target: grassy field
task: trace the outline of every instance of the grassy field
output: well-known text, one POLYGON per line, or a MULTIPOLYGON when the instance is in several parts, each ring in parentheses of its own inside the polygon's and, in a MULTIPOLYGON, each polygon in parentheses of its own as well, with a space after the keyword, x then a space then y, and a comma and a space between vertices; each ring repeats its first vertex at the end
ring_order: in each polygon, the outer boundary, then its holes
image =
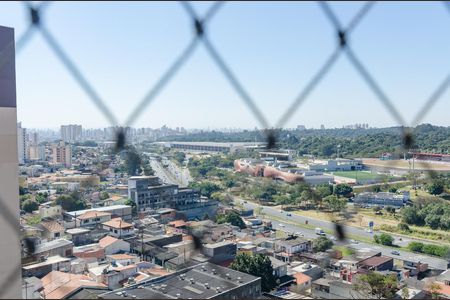
POLYGON ((380 176, 377 174, 364 171, 340 171, 338 172, 333 172, 333 175, 338 176, 354 179, 363 180, 371 180, 378 179, 380 176))

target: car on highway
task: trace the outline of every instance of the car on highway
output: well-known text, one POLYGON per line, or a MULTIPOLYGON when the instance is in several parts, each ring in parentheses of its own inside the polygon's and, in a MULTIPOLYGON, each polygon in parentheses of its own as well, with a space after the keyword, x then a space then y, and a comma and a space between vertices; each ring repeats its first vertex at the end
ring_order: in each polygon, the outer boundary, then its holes
POLYGON ((350 243, 354 244, 358 244, 359 242, 353 239, 349 241, 351 242, 350 243))
POLYGON ((291 216, 291 213, 288 213, 285 215, 290 216, 291 216))
POLYGON ((279 226, 281 227, 285 227, 285 225, 280 223, 279 226))
POLYGON ((391 252, 391 254, 395 255, 399 255, 401 254, 397 251, 395 250, 391 252))
POLYGON ((300 232, 297 232, 294 234, 300 237, 303 237, 304 235, 304 234, 300 232))
POLYGON ((333 241, 337 241, 337 238, 335 236, 331 236, 330 239, 333 241))

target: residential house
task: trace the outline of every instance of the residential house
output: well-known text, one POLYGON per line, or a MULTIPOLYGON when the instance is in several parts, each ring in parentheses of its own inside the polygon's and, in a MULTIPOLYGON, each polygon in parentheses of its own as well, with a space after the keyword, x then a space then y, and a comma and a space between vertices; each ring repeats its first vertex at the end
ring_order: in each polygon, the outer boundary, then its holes
POLYGON ((39 215, 42 219, 51 218, 61 218, 62 216, 62 207, 59 205, 53 205, 55 206, 48 204, 41 204, 39 207, 39 215))
POLYGON ((393 259, 393 258, 385 256, 374 256, 376 257, 371 257, 361 261, 357 263, 357 267, 362 269, 374 271, 381 271, 392 270, 394 266, 393 259))
POLYGON ((46 275, 52 271, 66 271, 64 272, 70 271, 71 263, 70 264, 71 258, 62 257, 58 255, 46 258, 42 258, 42 261, 35 263, 29 264, 22 266, 22 277, 32 277, 34 276, 40 278, 46 275))
POLYGON ((118 264, 124 266, 133 265, 131 264, 136 264, 140 261, 140 257, 139 257, 135 255, 123 254, 114 254, 110 255, 107 255, 107 261, 114 264, 118 264))
POLYGON ((128 237, 134 235, 134 227, 132 224, 128 223, 120 218, 115 218, 103 223, 103 228, 108 230, 110 231, 109 235, 119 238, 128 237))
POLYGON ((99 246, 104 249, 105 255, 109 255, 116 254, 120 252, 130 252, 130 243, 127 242, 116 238, 111 236, 106 236, 99 241, 99 246))
POLYGON ((51 241, 43 243, 36 245, 35 250, 32 255, 35 259, 39 259, 42 257, 46 258, 52 256, 58 255, 64 257, 71 257, 73 254, 73 243, 65 239, 56 239, 51 241))
POLYGON ((77 226, 88 227, 93 227, 103 223, 111 220, 111 213, 107 212, 97 211, 88 211, 76 217, 77 222, 77 226))
POLYGON ((67 236, 70 241, 71 239, 75 246, 79 246, 84 245, 90 243, 94 242, 93 241, 91 237, 91 229, 85 228, 73 228, 71 229, 67 229, 66 232, 67 236))
POLYGON ((90 287, 98 289, 103 289, 107 292, 107 286, 101 283, 97 283, 87 276, 78 274, 66 273, 58 271, 53 271, 41 279, 43 287, 43 291, 41 292, 42 298, 47 299, 66 299, 70 297, 81 289, 85 287, 90 287))
POLYGON ((96 243, 92 244, 90 244, 76 247, 75 246, 73 250, 73 254, 75 257, 82 258, 90 258, 94 259, 98 261, 103 261, 105 258, 105 252, 103 248, 101 247, 96 243))
POLYGON ((39 226, 42 230, 43 228, 42 237, 48 240, 49 241, 60 238, 64 235, 65 228, 58 221, 54 220, 43 220, 39 225, 39 226))
POLYGON ((202 253, 206 256, 211 258, 210 262, 214 263, 218 263, 223 262, 229 260, 233 260, 236 256, 237 246, 235 242, 229 241, 223 241, 217 243, 211 244, 207 244, 203 245, 202 253))
POLYGON ((40 279, 36 277, 28 277, 26 278, 22 278, 22 299, 41 299, 41 294, 39 293, 43 290, 43 286, 42 283, 40 279))
POLYGON ((276 240, 275 245, 275 251, 280 252, 275 255, 281 257, 285 260, 291 261, 293 256, 302 252, 307 251, 312 251, 312 242, 303 238, 295 236, 290 236, 284 239, 276 240))

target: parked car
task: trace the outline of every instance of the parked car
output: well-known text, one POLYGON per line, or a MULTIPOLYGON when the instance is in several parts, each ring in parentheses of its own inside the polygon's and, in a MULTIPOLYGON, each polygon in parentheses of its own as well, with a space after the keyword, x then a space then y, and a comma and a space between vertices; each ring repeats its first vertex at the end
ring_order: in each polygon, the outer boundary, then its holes
POLYGON ((285 214, 289 217, 290 215, 291 217, 291 213, 290 213, 285 214))
POLYGON ((280 223, 279 226, 281 227, 285 227, 285 225, 280 223))
POLYGON ((395 250, 391 252, 391 254, 395 255, 399 255, 401 254, 397 251, 395 250))

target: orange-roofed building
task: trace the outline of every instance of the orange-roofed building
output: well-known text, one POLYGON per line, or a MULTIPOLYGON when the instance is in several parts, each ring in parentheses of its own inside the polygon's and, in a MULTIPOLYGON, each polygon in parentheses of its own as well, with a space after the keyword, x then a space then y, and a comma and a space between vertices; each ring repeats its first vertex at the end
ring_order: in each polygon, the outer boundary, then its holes
POLYGON ((65 229, 59 222, 55 220, 50 220, 52 221, 42 221, 39 225, 40 228, 43 229, 43 237, 50 241, 54 239, 60 238, 63 236, 65 229))
POLYGON ((110 235, 117 238, 121 238, 130 236, 134 234, 134 228, 132 224, 128 223, 120 218, 115 218, 103 223, 103 228, 108 230, 110 231, 110 235))
POLYGON ((105 255, 110 255, 115 254, 121 252, 130 252, 130 243, 127 242, 117 238, 110 236, 106 236, 99 240, 99 246, 104 249, 105 253, 105 255))
POLYGON ((312 278, 309 276, 302 273, 294 273, 293 278, 294 276, 297 287, 296 285, 296 290, 300 290, 309 289, 311 286, 312 278))
POLYGON ((87 276, 78 274, 66 273, 58 271, 52 271, 41 279, 44 290, 41 292, 44 299, 65 299, 69 297, 78 291, 82 288, 86 287, 102 289, 108 290, 107 289, 106 285, 94 281, 87 276))
POLYGON ((82 227, 89 226, 94 226, 108 221, 111 220, 111 214, 107 212, 97 211, 88 211, 76 217, 77 222, 78 226, 84 226, 82 227))
POLYGON ((132 264, 138 263, 140 261, 140 257, 136 256, 137 255, 121 254, 115 254, 113 255, 109 255, 107 256, 107 260, 110 262, 114 262, 119 264, 125 266, 132 264))

